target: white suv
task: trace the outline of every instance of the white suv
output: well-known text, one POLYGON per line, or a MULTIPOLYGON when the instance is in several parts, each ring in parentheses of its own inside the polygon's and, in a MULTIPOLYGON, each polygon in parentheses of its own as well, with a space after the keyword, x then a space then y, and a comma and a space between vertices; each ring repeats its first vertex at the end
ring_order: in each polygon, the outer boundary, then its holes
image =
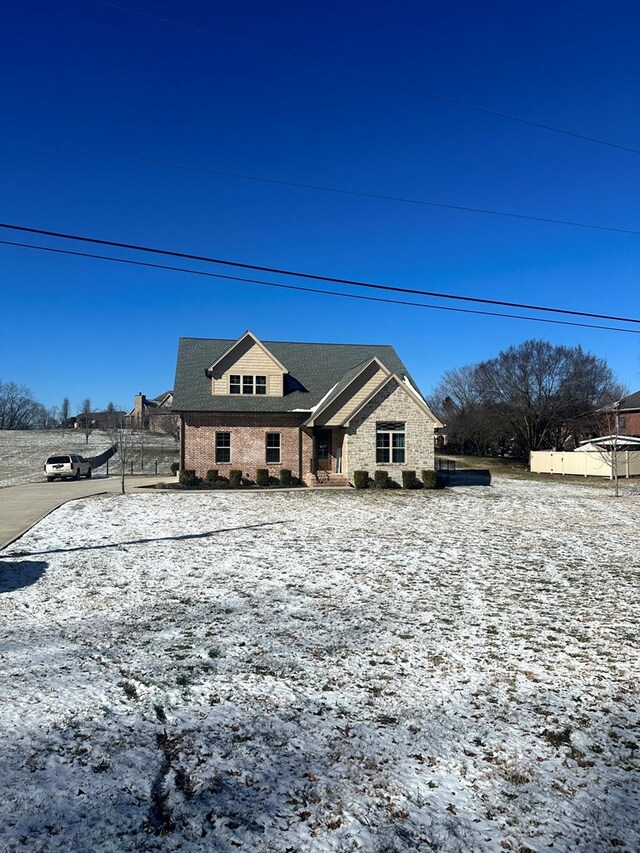
POLYGON ((47 460, 44 466, 44 470, 47 481, 52 482, 57 476, 61 479, 79 479, 83 476, 89 479, 92 475, 90 464, 84 457, 73 454, 50 456, 47 460))

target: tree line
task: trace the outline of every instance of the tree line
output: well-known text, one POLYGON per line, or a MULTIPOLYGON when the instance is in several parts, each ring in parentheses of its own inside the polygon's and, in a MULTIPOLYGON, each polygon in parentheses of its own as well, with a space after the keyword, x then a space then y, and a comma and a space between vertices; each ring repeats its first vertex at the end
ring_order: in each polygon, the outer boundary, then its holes
POLYGON ((28 387, 12 382, 5 382, 0 379, 0 430, 49 429, 58 426, 58 411, 54 408, 47 408, 36 400, 28 387))
POLYGON ((532 450, 560 448, 600 432, 601 411, 623 396, 626 390, 619 384, 605 361, 578 347, 557 346, 541 340, 530 340, 499 353, 497 357, 448 371, 442 377, 431 398, 432 407, 446 426, 444 431, 449 451, 477 455, 527 455, 532 450))
MULTIPOLYGON (((35 399, 31 390, 26 386, 11 381, 7 382, 0 380, 0 430, 21 430, 66 428, 71 418, 71 406, 68 398, 64 398, 60 407, 55 406, 47 407, 35 399)), ((92 428, 92 407, 90 399, 86 398, 80 407, 76 417, 83 431, 90 432, 92 428)), ((107 412, 115 412, 115 406, 111 402, 107 408, 107 412)))

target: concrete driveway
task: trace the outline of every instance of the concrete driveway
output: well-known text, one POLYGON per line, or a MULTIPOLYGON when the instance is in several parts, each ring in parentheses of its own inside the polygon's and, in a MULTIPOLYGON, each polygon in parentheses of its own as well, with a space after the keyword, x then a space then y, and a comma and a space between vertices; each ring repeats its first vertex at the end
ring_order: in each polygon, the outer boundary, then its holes
MULTIPOLYGON (((121 492, 121 481, 119 477, 94 476, 91 480, 42 482, 12 486, 0 489, 0 549, 5 548, 21 536, 35 524, 52 511, 68 501, 93 495, 121 492)), ((175 482, 177 478, 157 476, 149 477, 136 476, 125 478, 125 487, 127 492, 137 491, 139 488, 161 482, 175 482)))

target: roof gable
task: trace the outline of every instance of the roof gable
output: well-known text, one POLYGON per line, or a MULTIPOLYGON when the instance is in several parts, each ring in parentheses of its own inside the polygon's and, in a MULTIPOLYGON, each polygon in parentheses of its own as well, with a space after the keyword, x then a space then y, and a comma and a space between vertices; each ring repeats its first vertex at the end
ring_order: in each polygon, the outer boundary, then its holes
POLYGON ((207 372, 209 376, 213 375, 215 370, 225 370, 232 366, 237 359, 248 352, 254 345, 260 348, 265 355, 274 362, 275 366, 284 373, 289 373, 287 369, 251 331, 248 330, 238 339, 208 367, 207 372))
POLYGON ((375 384, 376 388, 380 383, 380 376, 389 377, 390 371, 375 355, 348 371, 342 379, 320 403, 314 410, 312 416, 305 422, 310 426, 319 422, 331 426, 336 417, 342 420, 345 408, 349 407, 351 395, 359 391, 367 396, 371 386, 375 384))
POLYGON ((433 421, 434 428, 440 428, 444 426, 431 410, 420 394, 416 391, 406 377, 402 379, 395 373, 389 375, 381 381, 377 387, 373 389, 367 397, 358 403, 358 404, 344 419, 340 425, 347 426, 373 398, 389 384, 394 383, 410 397, 429 419, 433 421))

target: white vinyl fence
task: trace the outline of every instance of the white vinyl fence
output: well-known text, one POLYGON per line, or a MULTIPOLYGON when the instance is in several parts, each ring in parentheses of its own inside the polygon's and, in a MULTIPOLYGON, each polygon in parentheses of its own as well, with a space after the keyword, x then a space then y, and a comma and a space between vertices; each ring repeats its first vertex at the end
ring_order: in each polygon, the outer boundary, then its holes
MULTIPOLYGON (((554 474, 607 477, 613 480, 612 454, 598 451, 580 451, 576 452, 556 451, 531 451, 530 456, 530 470, 534 473, 550 473, 554 474)), ((617 455, 618 477, 640 476, 640 451, 618 451, 617 455)))

